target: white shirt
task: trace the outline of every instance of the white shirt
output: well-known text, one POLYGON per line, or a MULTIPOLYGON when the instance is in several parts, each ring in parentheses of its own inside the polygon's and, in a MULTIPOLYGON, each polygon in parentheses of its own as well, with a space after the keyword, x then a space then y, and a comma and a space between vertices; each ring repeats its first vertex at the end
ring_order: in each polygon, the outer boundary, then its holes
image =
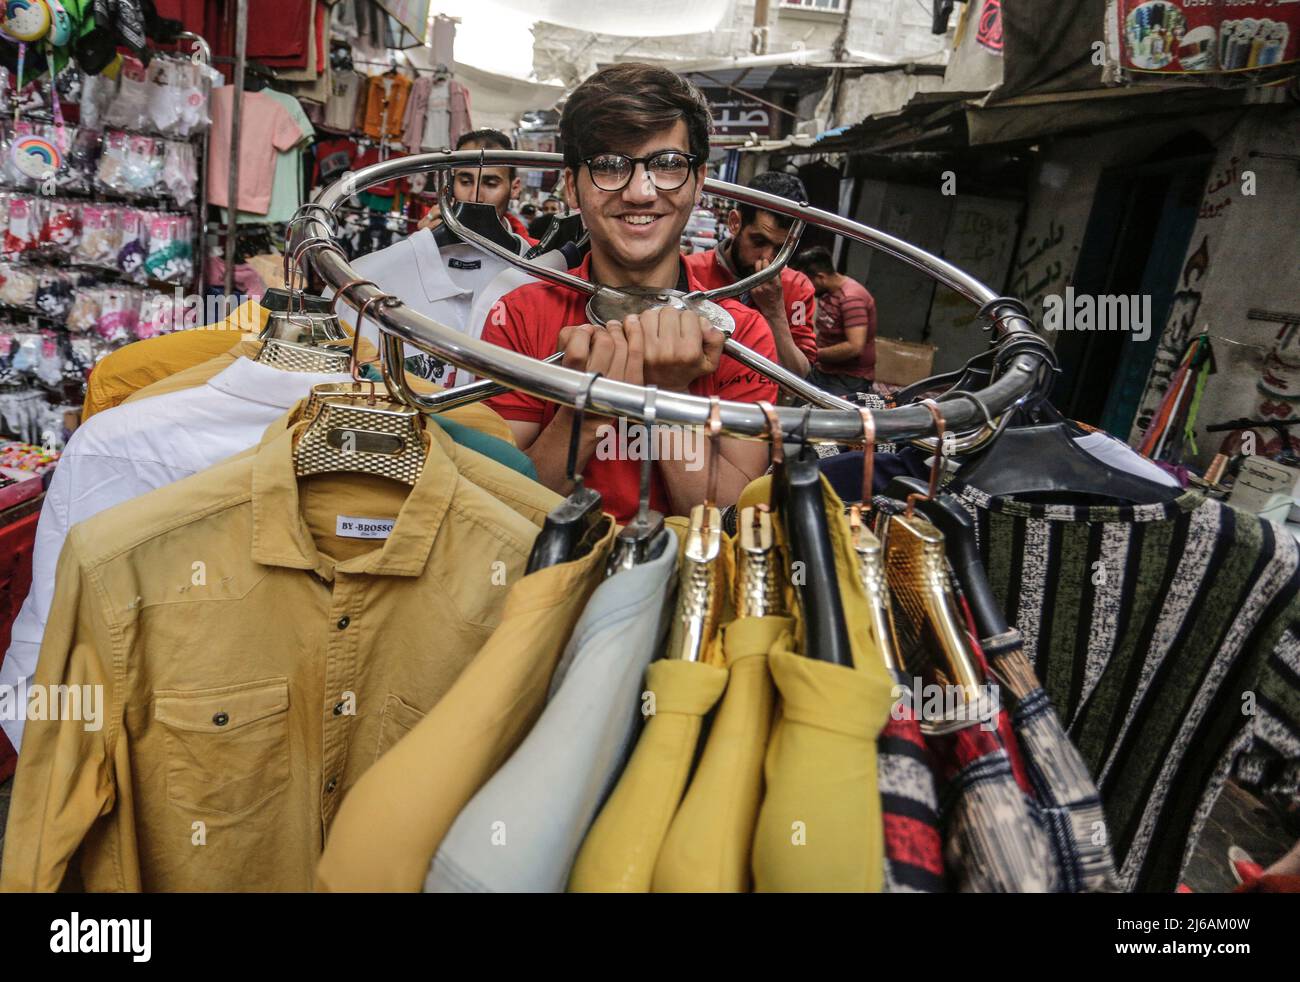
POLYGON ((113 506, 203 470, 258 443, 268 427, 320 383, 348 381, 348 375, 285 372, 241 357, 204 385, 123 404, 95 415, 73 433, 53 474, 38 522, 33 554, 32 585, 13 626, 11 644, 0 667, 0 688, 0 692, 8 693, 18 719, 0 719, 0 725, 16 750, 20 748, 27 699, 26 682, 34 672, 55 589, 55 572, 61 550, 71 526, 113 506))
MULTIPOLYGON (((479 338, 494 304, 505 294, 536 279, 468 243, 459 243, 440 249, 431 230, 424 228, 384 249, 356 259, 352 264, 359 274, 429 318, 468 337, 479 338)), ((415 372, 449 389, 475 381, 473 373, 444 363, 413 345, 405 344, 405 356, 422 358, 428 370, 415 372)), ((557 270, 568 268, 563 253, 556 249, 532 261, 557 270)), ((362 336, 378 345, 378 329, 368 317, 362 328, 362 336)), ((354 328, 355 313, 341 304, 339 317, 354 328)))
POLYGON ((1113 469, 1130 473, 1161 485, 1179 488, 1178 480, 1122 441, 1103 431, 1096 431, 1075 438, 1076 445, 1092 456, 1100 460, 1113 469))

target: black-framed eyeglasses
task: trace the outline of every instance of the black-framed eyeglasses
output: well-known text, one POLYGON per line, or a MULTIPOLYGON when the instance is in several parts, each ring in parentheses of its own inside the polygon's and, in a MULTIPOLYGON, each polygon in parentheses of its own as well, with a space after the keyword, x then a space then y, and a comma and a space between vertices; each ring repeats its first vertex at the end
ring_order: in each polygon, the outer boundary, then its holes
POLYGON ((642 164, 657 190, 672 191, 684 185, 694 170, 698 155, 672 150, 666 150, 642 157, 635 157, 614 153, 602 153, 583 159, 594 185, 602 191, 615 192, 624 189, 633 177, 637 163, 642 164))

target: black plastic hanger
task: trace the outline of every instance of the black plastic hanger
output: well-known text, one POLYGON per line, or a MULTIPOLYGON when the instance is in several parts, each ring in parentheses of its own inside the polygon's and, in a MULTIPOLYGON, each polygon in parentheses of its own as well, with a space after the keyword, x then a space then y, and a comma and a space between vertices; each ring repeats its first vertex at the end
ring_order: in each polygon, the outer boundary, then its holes
POLYGON ((531 551, 526 570, 527 575, 561 563, 573 561, 587 554, 603 532, 606 520, 602 513, 602 497, 598 491, 584 486, 582 476, 576 470, 577 451, 581 438, 581 427, 591 386, 601 374, 595 372, 590 379, 587 390, 579 395, 575 404, 567 467, 567 477, 575 486, 573 492, 548 515, 531 551))
POLYGON ((909 404, 924 396, 953 389, 976 391, 986 387, 991 376, 993 360, 998 352, 994 347, 971 357, 960 369, 927 377, 903 387, 894 394, 894 404, 900 406, 909 404))
POLYGON ((525 253, 525 258, 532 259, 569 244, 579 247, 586 242, 587 232, 580 213, 559 217, 552 216, 554 220, 549 225, 537 244, 525 253))
POLYGON ((805 584, 796 587, 805 627, 805 654, 815 659, 849 667, 854 664, 838 583, 835 560, 826 517, 818 456, 811 444, 804 442, 796 456, 787 456, 773 475, 776 504, 783 516, 792 563, 801 563, 805 584))
MULTIPOLYGON (((477 202, 457 202, 454 206, 454 217, 467 229, 480 235, 512 253, 519 253, 520 241, 505 228, 493 205, 477 202)), ((435 241, 441 248, 463 242, 461 238, 449 229, 446 223, 442 221, 434 232, 435 241)))
POLYGON ((251 61, 245 63, 244 90, 250 92, 258 92, 268 87, 271 77, 271 73, 261 65, 251 61))
POLYGON ((258 301, 263 308, 275 312, 287 312, 291 310, 304 310, 311 313, 330 313, 334 311, 330 300, 313 294, 295 293, 283 288, 269 288, 258 301))
POLYGON ((1111 467, 1080 448, 1074 441, 1070 423, 1044 399, 1035 405, 1015 412, 1007 428, 980 453, 965 463, 956 473, 954 479, 995 497, 1043 494, 1086 496, 1129 504, 1160 504, 1170 502, 1182 493, 1180 488, 1166 486, 1111 467))

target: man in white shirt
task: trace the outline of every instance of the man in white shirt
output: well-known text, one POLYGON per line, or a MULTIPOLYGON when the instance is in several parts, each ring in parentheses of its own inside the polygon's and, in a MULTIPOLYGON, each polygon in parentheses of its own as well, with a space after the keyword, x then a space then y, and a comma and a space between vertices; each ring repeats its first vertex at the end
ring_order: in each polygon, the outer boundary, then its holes
MULTIPOLYGON (((533 277, 466 242, 439 247, 431 230, 424 228, 383 250, 355 259, 352 265, 358 274, 426 316, 465 335, 477 338, 496 301, 518 287, 535 281, 533 277)), ((450 389, 476 380, 473 374, 441 360, 408 343, 404 347, 405 371, 450 389)), ((532 261, 558 269, 568 266, 563 253, 554 250, 532 261)), ((362 337, 378 345, 378 329, 372 320, 362 323, 362 337)), ((354 329, 355 314, 346 304, 339 304, 340 319, 354 329)))
MULTIPOLYGON (((477 338, 497 299, 516 288, 534 281, 532 277, 509 266, 505 261, 466 242, 439 246, 434 236, 441 223, 436 205, 414 234, 382 250, 358 258, 352 263, 357 272, 424 315, 461 333, 477 338)), ((453 193, 456 201, 491 203, 503 225, 516 241, 519 253, 525 253, 533 242, 514 233, 508 221, 508 204, 519 192, 520 183, 512 167, 467 167, 454 170, 453 193)), ((449 388, 470 383, 476 377, 409 344, 404 347, 406 372, 449 388)), ((480 130, 465 134, 458 143, 457 150, 513 150, 509 137, 495 130, 480 130)), ((558 250, 533 261, 561 270, 570 264, 558 250)), ((378 331, 373 323, 362 324, 362 336, 378 344, 378 331)), ((340 306, 341 319, 354 327, 351 309, 340 306)))

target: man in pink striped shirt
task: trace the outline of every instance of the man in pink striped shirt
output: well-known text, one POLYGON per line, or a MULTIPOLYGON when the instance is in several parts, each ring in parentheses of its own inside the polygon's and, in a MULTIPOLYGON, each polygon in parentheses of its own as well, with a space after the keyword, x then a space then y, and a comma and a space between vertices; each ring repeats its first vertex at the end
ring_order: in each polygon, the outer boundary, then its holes
POLYGON ((831 254, 825 247, 818 246, 803 251, 792 264, 811 279, 817 294, 816 333, 818 346, 816 364, 807 377, 809 382, 830 393, 850 397, 855 393, 872 391, 875 364, 876 310, 874 299, 863 285, 835 270, 831 254))

